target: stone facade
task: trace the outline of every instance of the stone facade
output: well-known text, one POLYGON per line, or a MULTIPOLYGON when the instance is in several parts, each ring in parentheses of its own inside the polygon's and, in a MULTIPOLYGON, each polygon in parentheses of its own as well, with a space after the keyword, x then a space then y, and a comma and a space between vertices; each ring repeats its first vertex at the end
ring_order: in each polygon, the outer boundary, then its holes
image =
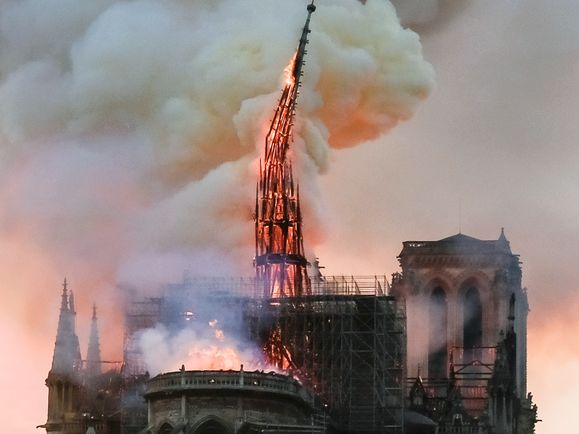
POLYGON ((527 399, 526 380, 526 343, 528 304, 526 291, 521 284, 521 267, 518 255, 512 253, 509 242, 502 230, 498 240, 481 240, 460 234, 437 241, 406 241, 398 258, 403 271, 393 275, 392 294, 406 300, 408 341, 407 346, 407 368, 413 382, 410 388, 409 407, 426 414, 438 423, 440 432, 521 433, 533 432, 521 427, 535 424, 521 419, 524 408, 532 409, 532 403, 527 399))

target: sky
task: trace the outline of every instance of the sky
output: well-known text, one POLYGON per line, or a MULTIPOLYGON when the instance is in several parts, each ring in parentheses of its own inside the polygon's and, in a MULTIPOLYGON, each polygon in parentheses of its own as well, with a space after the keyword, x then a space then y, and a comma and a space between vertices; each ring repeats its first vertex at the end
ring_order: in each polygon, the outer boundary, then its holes
MULTIPOLYGON (((0 369, 0 403, 8 415, 6 431, 25 434, 45 421, 47 392, 43 384, 50 366, 62 279, 67 276, 77 294, 79 335, 85 352, 92 302, 99 304, 104 359, 118 360, 122 325, 116 282, 131 282, 147 293, 159 282, 180 280, 184 268, 199 273, 215 272, 215 262, 232 274, 249 272, 239 259, 252 256, 245 246, 253 228, 246 202, 252 203, 253 187, 239 182, 255 175, 257 142, 277 95, 279 76, 295 44, 304 16, 286 1, 253 8, 239 2, 137 2, 58 0, 48 11, 39 0, 1 1, 0 6, 0 269, 4 300, 0 320, 1 343, 6 350, 0 369), (227 34, 245 35, 228 40, 227 34)), ((312 39, 300 105, 304 141, 297 139, 296 156, 305 203, 306 249, 319 257, 328 274, 388 274, 398 271, 396 257, 404 240, 436 240, 460 232, 482 239, 497 239, 502 227, 523 264, 523 282, 529 292, 529 388, 539 406, 538 434, 575 434, 571 418, 579 357, 579 301, 575 261, 579 254, 579 160, 577 118, 579 111, 579 4, 572 0, 444 1, 396 0, 403 24, 419 32, 424 56, 435 72, 421 59, 417 39, 399 30, 388 11, 379 9, 385 24, 370 19, 353 1, 339 0, 333 9, 323 0, 312 20, 312 39), (350 129, 363 132, 353 138, 339 128, 360 111, 364 115, 350 129), (356 84, 336 95, 331 83, 349 81, 356 84), (376 101, 367 96, 378 88, 390 98, 376 101), (355 44, 371 46, 363 51, 349 48, 355 44)))
MULTIPOLYGON (((408 19, 427 21, 412 26, 420 33, 426 59, 432 63, 436 72, 436 88, 410 121, 400 125, 387 136, 360 147, 335 153, 331 171, 323 180, 324 196, 334 215, 333 233, 340 234, 316 251, 330 273, 349 268, 355 273, 397 270, 396 257, 404 240, 437 240, 461 232, 482 239, 497 239, 503 226, 514 252, 521 255, 524 285, 528 288, 530 306, 528 340, 528 387, 539 407, 538 434, 575 433, 579 428, 574 418, 574 391, 579 385, 576 373, 579 366, 579 279, 577 265, 579 254, 579 67, 579 3, 569 0, 481 1, 441 2, 426 16, 408 14, 408 19), (333 254, 348 245, 349 255, 333 254)), ((421 2, 401 2, 410 7, 421 2)))

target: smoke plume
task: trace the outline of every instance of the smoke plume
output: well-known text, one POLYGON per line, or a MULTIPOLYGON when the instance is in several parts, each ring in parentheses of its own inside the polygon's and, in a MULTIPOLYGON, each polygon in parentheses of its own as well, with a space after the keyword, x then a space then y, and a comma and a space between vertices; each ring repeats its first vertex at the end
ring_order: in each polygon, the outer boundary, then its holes
MULTIPOLYGON (((116 281, 136 281, 145 288, 176 279, 185 267, 199 274, 250 274, 253 242, 252 203, 263 138, 279 95, 282 71, 294 52, 306 15, 306 1, 264 1, 108 0, 75 1, 9 0, 0 4, 0 236, 18 240, 49 259, 56 275, 67 274, 79 292, 80 313, 97 297, 99 305, 110 302, 116 281)), ((392 4, 384 1, 321 0, 314 15, 297 117, 293 158, 301 185, 307 241, 319 240, 322 209, 316 177, 328 167, 331 148, 351 147, 380 135, 412 115, 418 102, 427 96, 433 80, 432 68, 423 60, 418 35, 401 27, 392 4)), ((57 291, 57 282, 50 286, 39 276, 38 292, 57 291)))

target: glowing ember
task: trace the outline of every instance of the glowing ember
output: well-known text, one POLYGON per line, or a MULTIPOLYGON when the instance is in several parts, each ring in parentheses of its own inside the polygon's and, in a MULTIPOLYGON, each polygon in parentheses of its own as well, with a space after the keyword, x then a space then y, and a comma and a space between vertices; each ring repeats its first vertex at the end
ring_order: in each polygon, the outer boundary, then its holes
POLYGON ((223 330, 218 327, 218 320, 215 319, 210 321, 209 322, 210 327, 214 330, 214 334, 216 338, 220 341, 224 341, 225 337, 223 330))
POLYGON ((188 367, 195 367, 195 369, 210 370, 221 370, 238 369, 243 364, 248 364, 246 360, 233 348, 229 347, 219 347, 215 345, 209 345, 211 346, 199 347, 194 347, 189 350, 187 359, 182 363, 188 367))

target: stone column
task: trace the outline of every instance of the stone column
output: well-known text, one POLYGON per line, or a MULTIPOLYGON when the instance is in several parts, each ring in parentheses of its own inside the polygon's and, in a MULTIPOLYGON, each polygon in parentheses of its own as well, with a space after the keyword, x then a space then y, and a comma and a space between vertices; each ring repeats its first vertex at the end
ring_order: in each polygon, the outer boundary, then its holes
POLYGON ((502 395, 502 402, 500 403, 501 407, 501 420, 500 422, 501 432, 506 432, 507 423, 506 414, 507 407, 506 404, 506 395, 502 395))
POLYGON ((147 415, 148 425, 151 425, 152 423, 152 409, 151 402, 149 399, 147 402, 147 415))
POLYGON ((186 398, 185 394, 182 394, 181 397, 181 417, 184 422, 187 416, 186 405, 186 398))
POLYGON ((72 412, 73 398, 73 390, 74 386, 71 384, 69 384, 68 387, 68 405, 67 407, 69 412, 72 412))

